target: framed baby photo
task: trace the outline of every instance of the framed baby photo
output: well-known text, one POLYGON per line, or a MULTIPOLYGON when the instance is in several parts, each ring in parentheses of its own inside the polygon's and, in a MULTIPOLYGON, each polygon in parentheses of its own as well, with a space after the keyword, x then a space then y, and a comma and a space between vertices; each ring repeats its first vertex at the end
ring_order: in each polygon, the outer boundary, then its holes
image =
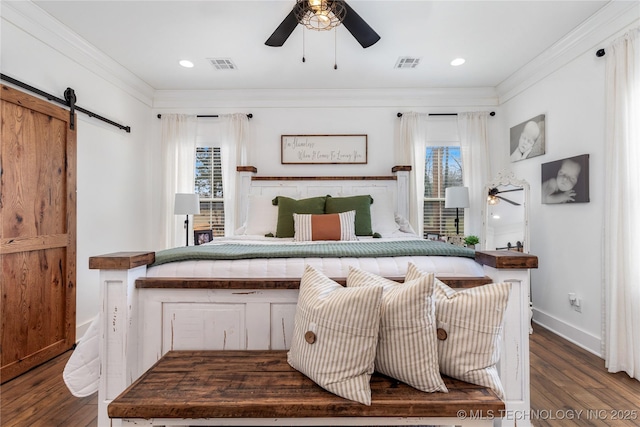
POLYGON ((510 154, 511 162, 523 160, 545 154, 545 115, 541 114, 510 128, 510 154))
POLYGON ((542 164, 542 177, 541 194, 543 204, 584 203, 589 202, 589 155, 586 154, 577 156, 542 164))
POLYGON ((211 242, 213 239, 213 234, 212 230, 194 230, 194 241, 195 245, 199 245, 211 242))

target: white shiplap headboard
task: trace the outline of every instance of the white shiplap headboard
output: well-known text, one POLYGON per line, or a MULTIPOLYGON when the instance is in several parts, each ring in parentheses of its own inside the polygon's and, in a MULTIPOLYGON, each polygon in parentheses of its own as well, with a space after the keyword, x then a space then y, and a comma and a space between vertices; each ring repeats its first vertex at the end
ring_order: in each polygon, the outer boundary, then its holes
POLYGON ((388 176, 347 176, 315 177, 264 177, 256 176, 256 169, 252 167, 238 167, 238 179, 237 220, 236 224, 241 225, 245 223, 249 195, 285 196, 293 198, 303 198, 326 195, 341 196, 370 194, 375 198, 375 194, 386 192, 393 194, 393 199, 395 203, 395 212, 405 218, 409 218, 409 167, 400 166, 393 168, 393 174, 388 176))

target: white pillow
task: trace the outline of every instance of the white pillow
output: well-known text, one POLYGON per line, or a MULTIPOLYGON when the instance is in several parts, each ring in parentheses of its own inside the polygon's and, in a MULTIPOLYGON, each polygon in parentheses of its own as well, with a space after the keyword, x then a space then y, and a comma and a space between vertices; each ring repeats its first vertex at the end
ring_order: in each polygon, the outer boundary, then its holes
POLYGON ((395 215, 395 220, 398 225, 400 231, 407 233, 416 234, 415 230, 413 228, 408 220, 400 215, 396 214, 395 215))
POLYGON ((293 213, 294 227, 294 241, 341 240, 347 241, 352 240, 357 240, 355 229, 355 220, 356 210, 346 212, 329 214, 301 214, 293 213))
POLYGON ((249 195, 248 202, 247 220, 244 232, 245 235, 256 235, 263 236, 272 232, 275 236, 278 216, 278 207, 272 204, 273 197, 258 195, 249 195))
POLYGON ((307 264, 301 280, 299 297, 295 315, 294 329, 291 347, 287 359, 289 364, 325 389, 339 396, 368 405, 371 404, 370 378, 374 370, 374 362, 380 322, 379 321, 382 286, 371 286, 348 288, 344 287, 330 279, 307 264))
POLYGON ((393 194, 389 192, 380 192, 378 193, 372 193, 373 202, 371 205, 371 213, 372 231, 381 235, 384 237, 392 234, 401 228, 395 220, 395 206, 393 194))
POLYGON ((504 390, 499 377, 496 365, 500 357, 500 346, 503 327, 503 319, 511 288, 511 283, 496 283, 457 291, 436 279, 434 293, 438 339, 438 356, 441 373, 460 380, 490 388, 502 399, 504 399, 504 390))
POLYGON ((347 286, 383 286, 383 290, 379 337, 375 362, 375 370, 400 381, 424 392, 448 391, 440 375, 438 361, 438 352, 436 334, 435 309, 432 298, 434 283, 434 273, 421 273, 414 264, 409 263, 406 281, 401 284, 351 266, 347 278, 347 286))

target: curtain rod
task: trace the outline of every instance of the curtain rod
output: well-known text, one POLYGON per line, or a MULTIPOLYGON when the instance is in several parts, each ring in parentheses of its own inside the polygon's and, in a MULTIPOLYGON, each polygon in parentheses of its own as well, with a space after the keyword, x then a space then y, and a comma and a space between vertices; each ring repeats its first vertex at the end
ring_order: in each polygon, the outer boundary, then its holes
POLYGON ((605 56, 605 49, 602 48, 596 51, 596 55, 597 57, 601 57, 605 56))
POLYGON ((76 105, 76 98, 75 91, 71 88, 67 88, 64 93, 65 99, 59 98, 20 81, 8 76, 4 74, 0 74, 0 79, 7 81, 15 85, 46 98, 47 100, 56 102, 70 108, 70 113, 71 117, 70 122, 70 128, 75 130, 74 113, 76 110, 85 114, 119 128, 129 133, 131 132, 131 128, 117 123, 76 105))
MULTIPOLYGON (((459 114, 457 113, 430 113, 427 115, 432 116, 456 116, 459 114)), ((397 113, 397 117, 402 117, 403 113, 399 112, 397 113)), ((490 116, 495 116, 496 113, 492 111, 492 112, 489 113, 490 116)))
MULTIPOLYGON (((195 117, 200 118, 216 118, 220 116, 218 115, 198 115, 195 117)), ((251 119, 253 116, 253 114, 252 113, 248 113, 247 115, 246 113, 247 118, 251 119)), ((157 118, 160 119, 162 115, 161 114, 157 114, 157 118)))

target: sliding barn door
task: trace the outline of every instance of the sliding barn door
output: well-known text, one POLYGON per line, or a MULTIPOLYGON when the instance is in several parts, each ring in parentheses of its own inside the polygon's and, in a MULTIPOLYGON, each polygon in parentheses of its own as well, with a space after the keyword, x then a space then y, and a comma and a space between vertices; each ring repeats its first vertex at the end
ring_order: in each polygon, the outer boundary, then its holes
POLYGON ((0 172, 1 181, 0 198, 0 256, 2 265, 0 314, 2 325, 0 379, 4 382, 70 349, 75 341, 76 198, 76 133, 69 128, 70 113, 64 109, 9 87, 2 85, 0 89, 1 107, 0 172))

